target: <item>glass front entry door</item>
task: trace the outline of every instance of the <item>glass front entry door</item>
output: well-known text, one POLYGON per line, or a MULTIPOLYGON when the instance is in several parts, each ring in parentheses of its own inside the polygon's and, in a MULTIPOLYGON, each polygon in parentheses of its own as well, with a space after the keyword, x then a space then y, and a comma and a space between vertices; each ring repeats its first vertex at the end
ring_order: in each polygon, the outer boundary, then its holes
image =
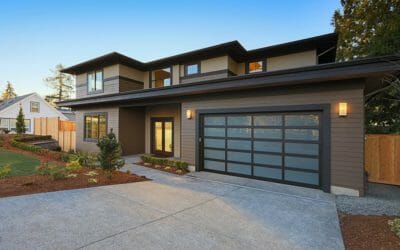
POLYGON ((152 118, 152 153, 157 155, 166 156, 173 156, 173 118, 152 118))

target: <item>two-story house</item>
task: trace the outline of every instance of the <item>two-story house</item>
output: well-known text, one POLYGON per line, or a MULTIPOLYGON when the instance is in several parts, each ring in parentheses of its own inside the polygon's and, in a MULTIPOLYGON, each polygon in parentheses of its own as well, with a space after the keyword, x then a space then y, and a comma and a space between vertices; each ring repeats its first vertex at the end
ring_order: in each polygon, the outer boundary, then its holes
POLYGON ((389 60, 399 60, 394 57, 364 59, 350 62, 335 62, 337 34, 329 34, 292 42, 248 51, 237 41, 230 42, 145 63, 117 53, 111 53, 70 67, 62 71, 76 76, 77 99, 62 102, 57 105, 72 107, 76 112, 77 129, 76 148, 83 151, 97 151, 96 140, 112 129, 117 135, 125 155, 145 153, 179 158, 190 163, 198 171, 209 171, 317 188, 338 193, 362 195, 364 190, 364 128, 364 96, 371 91, 380 87, 379 77, 395 67, 389 60))

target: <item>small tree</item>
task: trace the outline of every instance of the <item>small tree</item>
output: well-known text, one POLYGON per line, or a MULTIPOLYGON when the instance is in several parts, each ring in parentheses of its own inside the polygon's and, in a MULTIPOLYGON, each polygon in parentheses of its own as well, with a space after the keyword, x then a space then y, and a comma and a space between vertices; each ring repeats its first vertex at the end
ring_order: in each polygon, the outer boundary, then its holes
POLYGON ((114 171, 121 168, 125 163, 121 156, 121 148, 112 129, 111 129, 110 133, 100 138, 97 144, 101 152, 98 155, 98 159, 103 170, 108 171, 108 177, 110 180, 114 171))
POLYGON ((25 121, 22 107, 20 106, 19 112, 17 117, 16 120, 16 132, 19 134, 24 134, 26 132, 25 121))
POLYGON ((6 85, 6 87, 4 91, 1 96, 1 99, 6 100, 14 98, 17 96, 13 87, 11 83, 11 82, 8 81, 6 85))

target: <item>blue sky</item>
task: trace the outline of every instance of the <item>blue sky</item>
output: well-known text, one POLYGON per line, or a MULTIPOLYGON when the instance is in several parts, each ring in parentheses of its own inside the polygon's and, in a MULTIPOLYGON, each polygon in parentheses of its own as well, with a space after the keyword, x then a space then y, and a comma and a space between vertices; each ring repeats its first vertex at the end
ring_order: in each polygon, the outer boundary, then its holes
POLYGON ((237 39, 247 49, 252 49, 328 33, 333 31, 331 20, 334 10, 340 8, 340 0, 314 0, 300 1, 296 0, 266 1, 220 1, 216 0, 186 1, 94 1, 90 0, 82 1, 73 0, 65 1, 22 1, 15 0, 0 2, 0 91, 4 89, 6 81, 12 81, 18 95, 34 92, 44 95, 50 93, 42 79, 50 75, 50 70, 58 63, 69 66, 114 51, 119 52, 139 60, 148 61, 237 39))

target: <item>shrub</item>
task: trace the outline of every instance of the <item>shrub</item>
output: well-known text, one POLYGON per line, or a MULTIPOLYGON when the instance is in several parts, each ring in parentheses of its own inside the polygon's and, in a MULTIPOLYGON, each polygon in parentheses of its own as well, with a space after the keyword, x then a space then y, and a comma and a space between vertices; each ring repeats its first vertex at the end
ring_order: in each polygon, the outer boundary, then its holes
POLYGON ((190 165, 186 162, 182 161, 176 161, 176 167, 178 170, 187 171, 188 171, 188 165, 190 165))
POLYGON ((66 164, 66 168, 68 171, 72 171, 71 172, 80 170, 82 167, 80 163, 79 164, 79 160, 74 160, 76 161, 70 161, 70 162, 66 164))
POLYGON ((50 170, 50 176, 51 176, 53 180, 57 180, 66 179, 68 174, 68 172, 66 168, 65 167, 54 165, 56 166, 51 167, 50 170))
POLYGON ((395 218, 397 219, 389 220, 388 223, 392 231, 399 237, 400 237, 400 218, 395 218))
POLYGON ((12 170, 11 165, 9 164, 7 164, 1 167, 0 168, 0 179, 4 178, 10 175, 12 170))
POLYGON ((52 137, 49 135, 25 135, 21 136, 19 135, 14 138, 15 141, 22 142, 36 141, 41 140, 50 140, 52 137))
POLYGON ((99 183, 97 182, 99 181, 95 178, 89 178, 88 181, 88 183, 93 184, 99 183))
POLYGON ((48 163, 44 163, 40 165, 41 166, 36 167, 36 173, 43 176, 50 175, 51 164, 50 166, 48 163))
POLYGON ((122 167, 125 163, 123 159, 121 157, 121 148, 119 143, 117 140, 115 135, 111 129, 110 133, 109 133, 105 136, 99 139, 97 146, 99 147, 100 151, 98 155, 98 159, 103 170, 104 170, 109 173, 108 174, 108 178, 111 179, 113 171, 122 167))
POLYGON ((64 154, 61 156, 61 160, 64 162, 69 162, 70 160, 70 154, 64 154))

